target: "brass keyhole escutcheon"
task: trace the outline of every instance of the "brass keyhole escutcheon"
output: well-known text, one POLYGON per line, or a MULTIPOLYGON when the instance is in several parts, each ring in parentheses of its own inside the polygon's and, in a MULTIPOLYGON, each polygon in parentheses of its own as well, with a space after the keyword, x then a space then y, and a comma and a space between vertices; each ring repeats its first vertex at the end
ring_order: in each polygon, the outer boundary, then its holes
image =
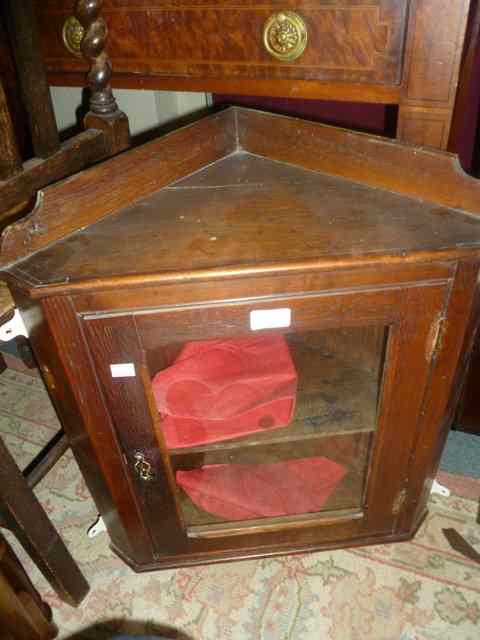
POLYGON ((292 61, 301 56, 305 49, 307 44, 308 35, 306 25, 303 19, 296 13, 292 11, 282 11, 269 17, 264 26, 263 38, 265 49, 274 57, 282 61, 292 61))
POLYGON ((135 462, 134 468, 141 480, 146 481, 150 481, 154 479, 154 473, 153 475, 151 464, 148 462, 143 453, 137 451, 134 456, 135 462))
POLYGON ((77 56, 81 56, 81 43, 85 35, 85 31, 78 19, 73 16, 66 19, 63 26, 62 35, 65 46, 69 52, 77 56))

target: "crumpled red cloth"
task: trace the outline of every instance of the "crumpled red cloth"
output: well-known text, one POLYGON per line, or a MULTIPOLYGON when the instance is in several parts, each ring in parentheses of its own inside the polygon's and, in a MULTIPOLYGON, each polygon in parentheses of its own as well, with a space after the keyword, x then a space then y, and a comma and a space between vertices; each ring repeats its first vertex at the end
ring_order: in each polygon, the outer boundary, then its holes
POLYGON ((176 471, 176 480, 194 503, 205 511, 228 520, 240 520, 318 512, 347 472, 346 468, 324 457, 311 457, 264 464, 230 464, 207 465, 198 469, 176 471))
POLYGON ((186 447, 224 440, 264 430, 288 426, 294 411, 297 385, 297 375, 285 339, 278 335, 264 335, 239 339, 187 342, 173 364, 155 375, 152 382, 152 388, 158 410, 162 417, 162 427, 168 448, 186 447))

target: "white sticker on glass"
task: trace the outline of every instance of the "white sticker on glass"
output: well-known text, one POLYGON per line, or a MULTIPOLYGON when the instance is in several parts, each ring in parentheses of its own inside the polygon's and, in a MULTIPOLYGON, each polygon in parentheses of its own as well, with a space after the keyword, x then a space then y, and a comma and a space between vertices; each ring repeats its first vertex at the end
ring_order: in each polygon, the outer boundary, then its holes
POLYGON ((291 308, 278 308, 276 309, 256 310, 250 311, 250 326, 251 330, 288 327, 291 325, 291 308))
POLYGON ((110 366, 111 374, 113 378, 124 377, 135 377, 136 373, 134 363, 121 363, 119 364, 111 364, 110 366))

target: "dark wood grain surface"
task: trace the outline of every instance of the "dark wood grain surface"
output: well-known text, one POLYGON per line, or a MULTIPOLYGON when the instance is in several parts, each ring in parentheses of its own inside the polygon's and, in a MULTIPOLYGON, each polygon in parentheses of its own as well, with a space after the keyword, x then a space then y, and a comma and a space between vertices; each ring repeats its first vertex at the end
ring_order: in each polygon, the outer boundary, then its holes
MULTIPOLYGON (((226 155, 235 148, 235 129, 233 124, 234 112, 226 112, 205 120, 196 127, 188 127, 115 158, 112 162, 102 164, 92 169, 73 176, 46 191, 49 205, 45 208, 45 200, 26 218, 19 223, 8 228, 2 239, 2 261, 15 260, 52 242, 115 211, 124 204, 134 201, 226 155)), ((83 135, 96 135, 94 130, 83 135)))
POLYGON ((57 636, 58 631, 52 621, 52 612, 48 604, 44 602, 28 576, 12 548, 0 532, 0 618, 2 625, 2 630, 5 640, 51 640, 57 636))
POLYGON ((5 5, 11 48, 16 65, 25 108, 29 123, 30 132, 36 157, 46 158, 58 151, 60 147, 60 141, 57 127, 45 69, 43 64, 37 20, 37 14, 32 0, 20 3, 15 0, 6 0, 5 5))
MULTIPOLYGON (((254 3, 236 0, 227 4, 218 1, 180 2, 171 3, 164 0, 137 1, 104 3, 103 12, 111 33, 109 49, 116 72, 185 78, 263 80, 314 80, 395 84, 400 80, 407 0, 330 0, 326 2, 312 2, 308 0, 290 0, 287 5, 276 6, 268 0, 260 0, 254 3), (263 26, 270 15, 285 8, 299 12, 307 25, 309 40, 305 53, 292 63, 283 63, 270 56, 263 44, 263 26)), ((68 54, 61 39, 62 24, 69 14, 63 2, 38 5, 49 70, 82 68, 80 62, 68 54)))
POLYGON ((0 137, 0 180, 4 180, 18 173, 22 170, 21 156, 16 142, 14 129, 8 107, 6 96, 1 81, 0 83, 0 129, 2 133, 0 137))
POLYGON ((67 298, 49 299, 40 307, 17 295, 28 329, 30 339, 42 372, 46 367, 55 386, 48 388, 53 402, 65 424, 65 429, 77 461, 98 509, 103 516, 109 530, 111 541, 139 562, 144 562, 151 556, 152 550, 147 524, 138 516, 139 508, 129 477, 124 467, 121 451, 110 415, 107 410, 86 342, 71 301, 67 298))
POLYGON ((448 144, 465 42, 465 36, 470 8, 475 9, 475 3, 468 0, 414 0, 410 5, 408 32, 404 64, 404 70, 397 131, 397 137, 415 144, 447 149, 448 144))
MULTIPOLYGON (((454 155, 400 144, 380 138, 292 118, 243 109, 227 109, 144 146, 121 155, 109 162, 73 176, 69 180, 47 189, 42 200, 32 214, 21 222, 8 228, 2 239, 2 261, 4 265, 21 258, 112 214, 148 195, 155 199, 172 197, 166 191, 158 195, 156 191, 236 151, 244 151, 297 166, 293 181, 298 180, 299 168, 308 169, 424 200, 438 206, 462 209, 471 214, 479 213, 480 184, 463 172, 454 155)), ((180 221, 168 215, 152 215, 152 205, 145 201, 143 216, 154 221, 157 231, 169 231, 182 238, 180 221)), ((277 186, 271 188, 272 201, 265 205, 272 213, 286 211, 287 207, 282 201, 284 187, 276 172, 277 186)), ((382 194, 376 189, 376 212, 396 200, 390 194, 382 194)), ((250 187, 250 206, 261 205, 262 189, 250 187)), ((319 185, 334 184, 329 177, 306 173, 300 180, 319 180, 319 185)), ((448 213, 445 222, 452 215, 461 222, 459 228, 469 225, 473 231, 475 223, 460 215, 448 213)), ((295 185, 287 185, 291 179, 285 177, 286 196, 295 199, 295 185)), ((374 196, 372 191, 363 191, 358 184, 349 184, 344 194, 351 190, 374 196)), ((407 211, 420 211, 422 204, 405 203, 407 211)), ((187 207, 192 194, 185 190, 180 196, 187 207)), ((428 247, 440 248, 441 244, 433 238, 428 240, 428 247)), ((209 241, 206 257, 218 251, 209 241)), ((309 209, 297 198, 300 213, 309 209)), ((323 199, 317 192, 317 199, 321 212, 323 199)), ((107 243, 105 251, 114 250, 114 243, 107 243)), ((207 201, 199 189, 199 203, 207 201)), ((313 207, 315 198, 313 190, 309 205, 313 207)), ((201 216, 212 214, 204 211, 201 216)), ((254 215, 250 207, 248 215, 254 215)))
POLYGON ((88 593, 89 586, 62 539, 16 464, 14 458, 0 438, 0 500, 1 526, 11 530, 61 600, 76 607, 88 593))
POLYGON ((60 149, 41 162, 36 158, 29 160, 22 165, 22 172, 18 173, 9 179, 0 182, 1 196, 1 211, 9 210, 19 203, 36 196, 44 186, 56 180, 60 180, 71 173, 78 171, 107 155, 106 140, 100 131, 95 129, 90 129, 61 144, 60 149))
MULTIPOLYGON (((399 105, 397 138, 421 145, 447 149, 459 77, 463 95, 468 77, 469 56, 462 57, 463 49, 471 47, 471 41, 466 43, 467 19, 474 21, 475 2, 468 0, 336 0, 291 0, 281 5, 265 0, 253 2, 235 0, 226 4, 219 1, 198 0, 194 2, 158 0, 112 0, 105 5, 105 17, 110 29, 110 51, 116 71, 113 81, 115 86, 143 89, 205 91, 235 95, 268 96, 393 104, 399 105), (306 51, 295 61, 281 62, 269 56, 262 43, 263 24, 271 14, 286 9, 296 11, 305 21, 309 33, 306 51)), ((63 21, 69 16, 69 9, 61 0, 37 1, 37 5, 50 81, 61 86, 82 84, 85 67, 81 60, 67 51, 61 37, 63 21)))
MULTIPOLYGON (((231 530, 191 529, 187 522, 172 534, 175 510, 162 507, 164 530, 170 532, 158 548, 158 554, 149 566, 167 566, 217 560, 233 555, 237 557, 278 552, 283 548, 313 548, 316 539, 323 544, 349 536, 350 542, 368 530, 374 541, 376 532, 392 531, 392 504, 405 482, 405 476, 398 471, 406 468, 415 439, 413 416, 419 412, 434 356, 433 343, 437 319, 444 307, 448 289, 446 281, 417 286, 379 289, 367 291, 333 292, 329 295, 296 296, 285 301, 278 296, 270 301, 252 299, 230 304, 226 301, 216 305, 179 305, 156 313, 140 313, 133 316, 144 352, 175 342, 194 339, 238 335, 248 332, 246 321, 248 309, 285 304, 291 306, 294 320, 289 331, 298 335, 315 328, 358 326, 388 324, 392 326, 383 380, 378 422, 370 465, 369 486, 365 512, 358 512, 358 491, 361 473, 357 479, 355 499, 352 503, 352 493, 341 492, 343 503, 351 505, 348 513, 334 509, 314 518, 304 517, 292 522, 266 522, 242 523, 231 530), (410 375, 413 368, 416 372, 415 378, 410 375)), ((129 358, 139 365, 137 338, 124 330, 131 321, 130 312, 87 317, 89 346, 102 371, 102 378, 112 394, 112 409, 123 441, 138 437, 139 431, 151 423, 149 417, 134 427, 129 420, 130 410, 122 411, 125 399, 114 399, 119 392, 110 379, 108 364, 129 358)), ((160 482, 168 493, 164 478, 171 465, 184 467, 180 459, 186 454, 186 464, 192 461, 192 456, 207 455, 212 462, 223 455, 245 456, 244 442, 230 443, 228 451, 212 447, 208 452, 176 453, 170 463, 168 458, 159 465, 157 452, 148 445, 151 435, 146 433, 143 438, 145 455, 158 479, 145 483, 138 495, 140 500, 155 501, 160 482)), ((135 377, 119 383, 123 396, 133 397, 130 390, 139 385, 135 377)), ((334 440, 342 437, 332 432, 320 447, 333 452, 339 443, 334 440)), ((269 447, 290 448, 294 443, 259 445, 260 452, 269 447)), ((147 520, 152 527, 158 513, 149 512, 147 520)), ((198 523, 187 508, 182 517, 198 523)), ((143 293, 137 289, 136 294, 140 300, 143 293)), ((133 453, 131 449, 126 452, 127 457, 133 453)), ((203 522, 213 522, 204 516, 203 522)))
POLYGON ((480 205, 480 182, 465 173, 455 155, 407 143, 401 143, 376 136, 363 134, 344 129, 249 109, 237 109, 239 146, 252 153, 306 168, 344 177, 355 182, 359 182, 441 205, 460 209, 478 214, 480 205))
POLYGON ((422 504, 426 504, 430 496, 431 487, 438 471, 440 459, 452 422, 457 405, 480 317, 480 301, 478 283, 478 261, 467 261, 459 264, 446 306, 443 312, 438 346, 433 358, 434 365, 431 384, 425 396, 422 417, 417 426, 417 441, 415 454, 411 460, 412 490, 419 495, 418 502, 412 501, 407 505, 403 514, 401 526, 417 526, 423 518, 422 504))
POLYGON ((150 412, 139 371, 137 376, 128 378, 118 378, 112 383, 109 363, 133 360, 139 369, 142 356, 134 322, 132 318, 125 316, 123 318, 109 319, 85 323, 86 334, 104 392, 107 406, 115 424, 130 480, 135 492, 138 506, 142 513, 142 520, 147 524, 150 537, 156 553, 178 545, 176 537, 179 527, 179 518, 176 512, 174 494, 171 490, 167 471, 161 460, 161 454, 153 426, 155 415, 150 412), (152 467, 152 476, 150 481, 143 481, 135 469, 135 453, 141 453, 152 467))
POLYGON ((15 268, 16 272, 35 284, 73 283, 78 281, 115 276, 181 272, 185 270, 206 270, 229 266, 251 266, 279 262, 321 260, 323 256, 364 256, 374 254, 410 254, 416 251, 460 250, 480 246, 480 221, 457 212, 315 172, 306 171, 284 164, 243 153, 237 153, 188 178, 158 192, 92 226, 78 232, 29 258, 15 268))

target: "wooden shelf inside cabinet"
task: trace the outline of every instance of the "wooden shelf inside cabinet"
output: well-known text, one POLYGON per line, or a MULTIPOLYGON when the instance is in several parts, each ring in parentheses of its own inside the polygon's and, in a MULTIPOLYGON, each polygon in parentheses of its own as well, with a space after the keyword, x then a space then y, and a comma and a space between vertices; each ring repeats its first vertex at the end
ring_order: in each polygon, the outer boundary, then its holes
POLYGON ((295 457, 304 457, 298 454, 315 446, 315 441, 320 441, 319 446, 326 446, 321 442, 324 440, 373 433, 374 427, 367 427, 355 429, 343 429, 334 422, 329 430, 323 427, 317 428, 309 428, 308 433, 302 432, 301 423, 299 429, 299 421, 295 420, 284 431, 275 435, 262 434, 236 438, 232 440, 189 447, 176 448, 168 449, 168 454, 180 465, 185 464, 185 458, 189 457, 192 462, 195 458, 204 462, 210 459, 218 462, 232 460, 232 455, 239 456, 243 454, 247 456, 255 456, 254 449, 258 447, 263 453, 269 448, 273 455, 275 451, 283 450, 285 456, 290 449, 296 452, 295 457))
MULTIPOLYGON (((476 327, 480 258, 479 183, 462 172, 455 156, 291 118, 230 108, 47 188, 30 216, 8 229, 2 238, 1 269, 26 325, 40 366, 47 367, 56 383, 50 390, 98 509, 105 516, 114 549, 136 569, 143 570, 214 561, 404 539, 414 534, 426 511, 430 482, 434 478, 451 411, 476 327), (265 347, 269 341, 290 357, 287 398, 295 404, 295 412, 266 428, 244 428, 242 437, 169 449, 151 384, 154 375, 173 366, 185 345, 226 341, 236 346, 254 339, 265 347), (230 473, 249 473, 256 484, 246 495, 249 517, 205 501, 181 479, 200 476, 202 492, 211 468, 230 473), (253 469, 266 476, 266 488, 287 487, 273 509, 252 500, 259 480, 253 469)), ((275 370, 276 354, 269 355, 267 371, 275 370)), ((179 392, 181 418, 186 398, 179 392)))
MULTIPOLYGON (((262 519, 251 520, 241 523, 224 522, 198 509, 187 497, 183 497, 181 503, 185 521, 192 523, 185 526, 186 535, 191 538, 217 538, 243 535, 259 531, 268 533, 317 526, 327 526, 353 520, 359 520, 364 516, 363 511, 353 508, 327 510, 321 513, 296 515, 271 518, 267 522, 262 519)), ((348 498, 344 501, 348 503, 348 498)))
MULTIPOLYGON (((291 447, 291 457, 301 457, 315 446, 313 440, 364 433, 373 433, 375 429, 380 376, 375 367, 365 369, 351 362, 352 356, 341 357, 332 353, 324 342, 315 345, 315 337, 303 334, 292 336, 288 342, 300 383, 297 393, 295 412, 292 421, 285 428, 262 431, 243 437, 200 445, 168 449, 169 455, 181 462, 183 456, 202 454, 197 457, 205 462, 231 459, 232 453, 239 457, 255 456, 254 447, 261 447, 263 452, 267 445, 273 453, 281 447, 286 454, 291 447)), ((327 332, 320 332, 319 337, 324 338, 327 332)))

